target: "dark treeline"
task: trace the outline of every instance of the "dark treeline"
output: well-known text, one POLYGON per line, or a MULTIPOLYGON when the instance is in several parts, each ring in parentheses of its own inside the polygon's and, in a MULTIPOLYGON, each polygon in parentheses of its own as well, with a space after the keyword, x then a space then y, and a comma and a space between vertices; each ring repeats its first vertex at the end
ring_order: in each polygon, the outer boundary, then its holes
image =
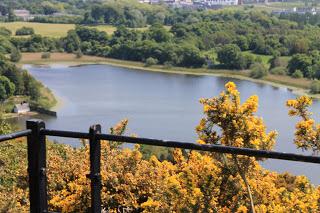
POLYGON ((10 62, 2 55, 0 55, 0 102, 5 100, 13 95, 20 95, 29 96, 33 101, 37 101, 40 97, 40 90, 41 84, 34 79, 27 71, 18 68, 14 64, 10 62))
MULTIPOLYGON (((44 89, 42 84, 34 79, 27 71, 20 68, 16 66, 13 62, 18 62, 21 57, 20 49, 18 43, 15 43, 14 37, 10 37, 12 33, 11 31, 4 28, 0 28, 0 103, 2 103, 12 96, 24 96, 28 98, 33 104, 41 106, 46 108, 52 105, 48 99, 44 97, 40 90, 44 89)), ((30 29, 26 28, 21 28, 23 33, 30 33, 30 29)), ((38 36, 34 35, 33 38, 28 41, 29 42, 35 41, 38 36)), ((52 44, 52 41, 44 44, 47 48, 49 43, 52 44)), ((39 42, 34 48, 39 49, 39 42)), ((8 113, 13 109, 11 108, 10 109, 6 109, 8 113)))

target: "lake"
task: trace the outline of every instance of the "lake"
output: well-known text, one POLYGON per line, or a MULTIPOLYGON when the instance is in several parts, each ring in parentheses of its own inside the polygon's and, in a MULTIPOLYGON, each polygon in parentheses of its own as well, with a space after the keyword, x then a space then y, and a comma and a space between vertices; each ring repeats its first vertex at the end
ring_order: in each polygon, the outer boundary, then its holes
MULTIPOLYGON (((122 119, 129 118, 128 134, 134 133, 141 137, 149 137, 153 138, 194 142, 197 137, 195 129, 202 116, 202 105, 198 102, 201 97, 209 98, 218 95, 224 88, 224 84, 229 81, 234 81, 237 85, 243 101, 251 95, 255 94, 259 96, 259 109, 257 114, 263 117, 269 131, 276 129, 279 133, 275 151, 302 153, 296 149, 293 143, 294 127, 297 119, 287 116, 286 100, 296 98, 294 94, 285 88, 279 88, 268 85, 242 80, 220 77, 171 74, 132 70, 105 65, 91 65, 75 67, 70 67, 54 65, 50 67, 42 67, 26 66, 30 73, 37 79, 47 86, 62 100, 63 104, 57 109, 58 117, 54 118, 46 116, 39 116, 45 121, 48 128, 64 130, 87 131, 90 125, 100 123, 104 132, 108 132, 109 128, 122 119)), ((314 164, 290 162, 278 160, 268 160, 262 164, 265 168, 281 172, 287 171, 297 175, 305 175, 311 179, 314 184, 320 184, 320 172, 319 165, 314 164)), ((315 117, 319 122, 320 103, 315 100, 311 111, 315 113, 315 117)), ((74 146, 79 144, 78 140, 57 139, 57 140, 74 146)), ((17 122, 24 125, 25 118, 20 118, 17 122)), ((305 152, 302 154, 311 154, 305 152)))

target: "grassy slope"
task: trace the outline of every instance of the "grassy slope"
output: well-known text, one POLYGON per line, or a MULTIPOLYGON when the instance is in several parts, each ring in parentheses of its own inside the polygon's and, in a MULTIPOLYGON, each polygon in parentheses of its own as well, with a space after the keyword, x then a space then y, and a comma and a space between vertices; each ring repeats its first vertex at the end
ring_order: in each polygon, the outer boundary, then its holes
MULTIPOLYGON (((5 27, 10 30, 12 31, 13 35, 15 35, 16 30, 24 26, 27 27, 32 27, 35 31, 36 34, 39 34, 44 36, 57 37, 61 37, 66 36, 68 31, 75 28, 75 24, 57 24, 43 23, 23 22, 11 22, 9 23, 0 23, 0 27, 5 27)), ((99 30, 107 32, 108 34, 112 34, 116 29, 116 27, 108 25, 97 25, 99 26, 93 26, 99 30)))
MULTIPOLYGON (((284 85, 293 90, 297 93, 301 94, 305 94, 310 86, 311 81, 307 79, 295 79, 288 76, 269 75, 263 79, 259 80, 253 79, 248 77, 248 71, 217 70, 213 70, 204 68, 199 68, 195 69, 191 68, 174 67, 170 69, 167 69, 160 65, 155 66, 151 67, 144 67, 144 64, 140 62, 126 61, 114 59, 91 56, 84 56, 78 60, 73 54, 59 53, 52 53, 50 59, 41 59, 41 53, 23 53, 23 57, 19 64, 29 64, 44 65, 58 63, 65 64, 73 66, 84 64, 107 64, 134 69, 150 71, 158 72, 162 72, 183 74, 206 75, 213 75, 220 76, 231 77, 253 81, 272 84, 276 86, 284 85)), ((319 95, 314 97, 320 97, 319 95)))

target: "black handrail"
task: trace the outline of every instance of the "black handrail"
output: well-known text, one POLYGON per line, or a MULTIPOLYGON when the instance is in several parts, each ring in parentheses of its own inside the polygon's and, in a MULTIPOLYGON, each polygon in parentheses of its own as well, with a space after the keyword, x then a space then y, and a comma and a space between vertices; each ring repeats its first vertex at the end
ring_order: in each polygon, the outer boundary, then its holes
POLYGON ((26 136, 28 136, 28 162, 29 186, 30 212, 48 212, 47 195, 46 159, 46 136, 53 136, 84 139, 89 139, 90 153, 90 173, 86 176, 91 179, 91 212, 101 212, 101 181, 100 170, 101 150, 100 143, 104 140, 118 142, 123 142, 137 144, 141 144, 184 149, 211 152, 224 153, 238 155, 244 155, 254 157, 274 159, 304 162, 320 164, 320 157, 316 156, 309 156, 291 153, 278 152, 235 147, 216 145, 207 145, 176 141, 169 141, 156 139, 122 136, 107 134, 101 134, 101 126, 97 125, 91 126, 88 133, 81 132, 54 130, 46 129, 44 121, 38 120, 27 120, 27 130, 0 136, 0 142, 26 136))
MULTIPOLYGON (((197 144, 189 142, 172 141, 155 139, 123 136, 107 134, 97 134, 96 137, 101 140, 106 140, 110 141, 149 145, 167 147, 178 148, 203 151, 223 153, 239 155, 243 155, 262 158, 266 158, 282 160, 295 161, 303 162, 314 163, 320 164, 320 157, 316 156, 309 156, 292 153, 279 152, 263 150, 259 150, 246 148, 233 147, 220 145, 209 145, 197 144)), ((42 129, 40 133, 49 136, 55 136, 73 138, 82 138, 89 139, 89 133, 66 131, 52 130, 46 129, 42 129)))
POLYGON ((0 142, 4 142, 5 141, 14 139, 27 136, 31 134, 32 131, 28 129, 26 130, 20 131, 13 133, 2 135, 0 135, 0 142))

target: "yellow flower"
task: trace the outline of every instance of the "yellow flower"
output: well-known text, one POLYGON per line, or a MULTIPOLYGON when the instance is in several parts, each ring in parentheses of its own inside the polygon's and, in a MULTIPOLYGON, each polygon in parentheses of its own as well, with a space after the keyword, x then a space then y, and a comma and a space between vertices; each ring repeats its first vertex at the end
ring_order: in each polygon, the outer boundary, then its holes
POLYGON ((198 139, 197 142, 199 144, 206 144, 206 142, 200 139, 198 139))

